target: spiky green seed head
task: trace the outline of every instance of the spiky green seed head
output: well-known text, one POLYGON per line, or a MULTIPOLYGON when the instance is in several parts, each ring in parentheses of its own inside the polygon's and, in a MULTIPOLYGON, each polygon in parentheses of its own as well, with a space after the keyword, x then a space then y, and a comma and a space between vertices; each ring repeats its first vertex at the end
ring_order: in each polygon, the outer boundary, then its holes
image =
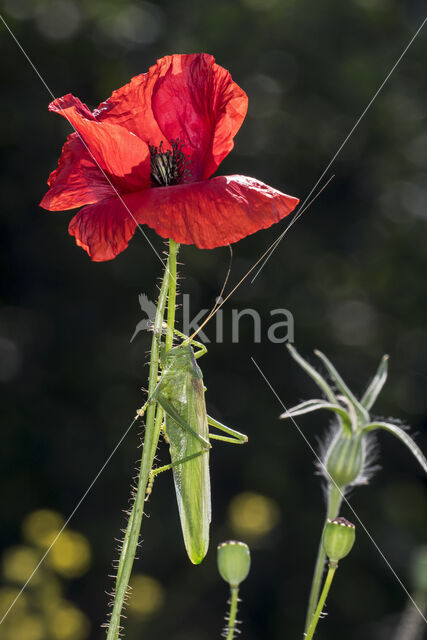
POLYGON ((221 576, 232 587, 237 587, 248 575, 250 568, 250 551, 248 545, 239 541, 227 541, 218 545, 217 554, 218 569, 221 576))
POLYGON ((323 546, 326 554, 332 564, 338 564, 338 561, 347 556, 353 547, 355 540, 355 525, 342 517, 338 517, 332 520, 328 520, 323 535, 323 546))
POLYGON ((356 482, 363 469, 365 453, 363 440, 361 434, 356 434, 350 437, 346 435, 341 434, 333 440, 326 455, 326 469, 329 475, 336 484, 342 488, 356 482))

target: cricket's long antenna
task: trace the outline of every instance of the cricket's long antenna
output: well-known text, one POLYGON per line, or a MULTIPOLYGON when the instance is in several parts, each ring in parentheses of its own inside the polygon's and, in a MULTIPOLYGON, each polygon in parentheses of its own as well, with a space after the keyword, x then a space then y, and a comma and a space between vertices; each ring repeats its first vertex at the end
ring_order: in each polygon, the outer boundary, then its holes
MULTIPOLYGON (((332 175, 313 197, 301 210, 297 212, 293 219, 289 223, 285 229, 267 249, 248 271, 226 296, 224 300, 219 304, 216 304, 200 326, 189 338, 189 340, 193 340, 206 324, 233 294, 254 270, 275 248, 293 225, 301 216, 315 201, 333 179, 335 175, 332 175)), ((230 274, 231 264, 226 277, 226 280, 222 289, 222 294, 230 274)), ((231 247, 229 244, 230 250, 231 252, 231 247)))
POLYGON ((209 313, 205 321, 206 322, 214 315, 219 307, 219 302, 221 299, 229 279, 231 273, 231 269, 233 260, 233 251, 231 246, 229 243, 228 248, 230 253, 230 257, 228 270, 223 284, 220 292, 212 309, 209 313))
POLYGON ((230 256, 229 264, 226 276, 220 292, 213 307, 199 329, 187 339, 188 341, 193 340, 198 333, 201 329, 219 309, 221 307, 225 300, 222 300, 222 295, 223 295, 230 276, 233 258, 233 251, 231 245, 228 245, 230 256))

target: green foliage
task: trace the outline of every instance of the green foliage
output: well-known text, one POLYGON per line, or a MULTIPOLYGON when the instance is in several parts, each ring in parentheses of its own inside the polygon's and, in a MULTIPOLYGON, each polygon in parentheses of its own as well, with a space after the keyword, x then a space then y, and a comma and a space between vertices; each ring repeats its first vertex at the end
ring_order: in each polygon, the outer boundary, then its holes
POLYGON ((319 466, 329 485, 333 485, 343 491, 348 487, 360 484, 366 484, 373 470, 372 465, 373 458, 368 434, 381 428, 389 432, 406 445, 423 469, 427 473, 427 460, 419 447, 404 429, 390 422, 373 420, 367 410, 372 407, 387 379, 387 370, 388 356, 383 356, 376 373, 361 400, 359 401, 342 378, 336 369, 324 354, 319 351, 314 351, 323 363, 330 377, 333 386, 337 391, 333 391, 331 385, 310 365, 298 353, 294 347, 287 345, 291 355, 323 391, 330 402, 315 399, 309 400, 285 411, 280 417, 284 419, 322 409, 332 411, 337 417, 337 423, 332 436, 328 437, 323 446, 323 455, 319 466))

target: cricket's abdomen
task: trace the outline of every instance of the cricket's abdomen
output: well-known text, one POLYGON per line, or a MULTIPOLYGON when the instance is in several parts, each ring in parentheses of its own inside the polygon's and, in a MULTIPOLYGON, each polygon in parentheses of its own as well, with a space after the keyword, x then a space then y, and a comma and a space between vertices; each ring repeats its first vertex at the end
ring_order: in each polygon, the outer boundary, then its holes
MULTIPOLYGON (((207 447, 189 431, 185 429, 167 414, 166 417, 166 429, 170 444, 171 461, 176 461, 197 454, 198 456, 173 468, 173 472, 178 505, 185 546, 190 560, 195 564, 199 564, 206 555, 209 544, 209 528, 211 517, 211 506, 209 464, 209 453, 207 447)), ((186 424, 208 441, 209 436, 203 385, 202 380, 187 370, 171 386, 168 391, 169 400, 186 424)))

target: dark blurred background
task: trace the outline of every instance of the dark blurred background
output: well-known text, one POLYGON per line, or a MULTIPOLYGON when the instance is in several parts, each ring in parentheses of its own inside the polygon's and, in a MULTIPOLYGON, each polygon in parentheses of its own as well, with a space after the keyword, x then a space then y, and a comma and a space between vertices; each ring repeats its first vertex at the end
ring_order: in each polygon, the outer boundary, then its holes
MULTIPOLYGON (((166 473, 157 480, 144 525, 143 544, 135 567, 134 596, 128 611, 126 638, 218 639, 228 593, 216 572, 216 543, 235 536, 252 545, 252 572, 240 591, 244 638, 300 638, 324 507, 312 453, 293 425, 277 421, 282 408, 249 359, 254 357, 287 407, 318 394, 311 382, 289 357, 283 345, 269 342, 270 310, 285 307, 294 314, 296 347, 313 361, 312 349, 323 349, 356 392, 361 394, 384 352, 391 354, 389 380, 375 408, 376 415, 395 417, 412 426, 422 447, 427 405, 427 307, 424 296, 427 261, 427 77, 425 72, 427 32, 424 28, 327 175, 336 177, 287 235, 252 286, 248 280, 224 307, 224 343, 215 345, 215 321, 206 329, 212 343, 202 362, 210 414, 249 435, 249 445, 239 448, 216 443, 211 458, 214 512, 210 553, 200 567, 191 567, 183 548, 172 481, 166 473), (262 317, 262 342, 254 343, 251 318, 242 319, 239 344, 231 343, 231 312, 251 307, 262 317)), ((137 294, 155 296, 162 265, 138 231, 127 250, 112 262, 93 264, 67 233, 70 213, 49 213, 37 207, 70 127, 47 110, 50 95, 4 27, 0 24, 1 259, 0 360, 2 431, 0 454, 0 543, 2 551, 0 606, 4 612, 64 519, 68 517, 142 403, 150 336, 141 332, 131 344, 129 339, 142 316, 137 294)), ((393 0, 240 0, 139 2, 135 0, 0 0, 1 13, 56 97, 72 91, 92 108, 167 53, 204 51, 212 53, 249 95, 249 111, 233 150, 219 172, 252 175, 290 194, 305 197, 424 18, 425 3, 393 0)), ((3 640, 101 640, 106 616, 111 570, 139 450, 141 430, 132 430, 71 521, 68 528, 0 629, 3 640)), ((351 496, 352 505, 407 588, 414 591, 410 563, 425 538, 427 515, 422 472, 407 450, 387 433, 380 435, 381 472, 351 496)), ((318 638, 390 639, 408 597, 360 526, 356 547, 338 573, 318 638)), ((181 292, 190 294, 192 315, 212 305, 226 275, 229 256, 227 248, 206 251, 181 247, 181 292)), ((287 221, 235 244, 231 281, 236 282, 285 227, 287 221)), ((298 424, 314 446, 328 425, 327 413, 299 418, 298 424)), ((146 234, 160 253, 164 242, 147 227, 146 234)), ((168 451, 161 447, 158 454, 166 461, 168 451)))

